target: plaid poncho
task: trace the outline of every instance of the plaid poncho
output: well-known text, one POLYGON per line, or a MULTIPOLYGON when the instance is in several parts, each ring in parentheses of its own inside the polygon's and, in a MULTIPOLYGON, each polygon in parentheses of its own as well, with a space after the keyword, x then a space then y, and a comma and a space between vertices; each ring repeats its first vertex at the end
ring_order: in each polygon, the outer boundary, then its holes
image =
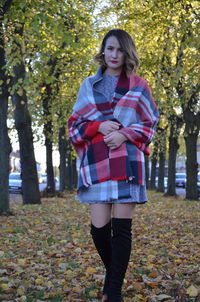
POLYGON ((109 103, 104 96, 95 89, 94 84, 103 78, 101 67, 96 74, 87 78, 82 84, 80 88, 77 100, 73 108, 73 112, 68 121, 68 125, 69 137, 80 159, 80 165, 78 186, 78 190, 89 187, 90 185, 109 180, 125 180, 130 181, 135 184, 145 184, 144 154, 150 155, 148 146, 152 139, 154 134, 155 128, 159 118, 159 114, 146 81, 142 78, 136 75, 132 75, 128 78, 125 73, 121 73, 118 80, 113 98, 109 103), (110 150, 105 143, 102 134, 98 132, 99 124, 107 120, 115 120, 121 124, 120 132, 126 136, 128 140, 115 150, 110 150))

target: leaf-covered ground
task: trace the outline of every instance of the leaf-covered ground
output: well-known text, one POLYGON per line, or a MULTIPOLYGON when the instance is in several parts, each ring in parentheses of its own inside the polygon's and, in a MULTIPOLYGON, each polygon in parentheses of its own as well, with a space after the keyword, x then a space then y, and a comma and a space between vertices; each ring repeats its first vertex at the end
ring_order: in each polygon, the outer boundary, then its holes
MULTIPOLYGON (((94 248, 90 235, 90 219, 88 205, 82 205, 74 198, 74 194, 69 194, 64 198, 58 198, 42 199, 42 205, 34 205, 22 206, 20 201, 11 202, 11 207, 16 216, 0 217, 1 224, 0 229, 0 301, 25 301, 29 302, 52 301, 68 301, 72 302, 85 301, 98 301, 100 297, 104 271, 99 258, 94 248)), ((138 206, 134 217, 133 228, 133 243, 132 254, 123 289, 125 302, 138 301, 172 301, 185 302, 200 301, 200 213, 199 208, 200 202, 188 201, 181 199, 167 198, 158 193, 149 192, 150 202, 145 205, 138 206)))

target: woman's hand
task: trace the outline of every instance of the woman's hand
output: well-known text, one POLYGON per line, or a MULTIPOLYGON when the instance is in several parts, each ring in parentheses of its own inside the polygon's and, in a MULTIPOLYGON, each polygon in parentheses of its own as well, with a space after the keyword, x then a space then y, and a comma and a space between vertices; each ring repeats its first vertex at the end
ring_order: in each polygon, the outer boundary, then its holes
POLYGON ((98 132, 102 133, 104 135, 108 135, 110 133, 119 129, 120 125, 119 123, 114 121, 108 121, 110 120, 103 122, 102 122, 99 127, 98 132))
POLYGON ((121 146, 127 139, 123 134, 117 131, 113 131, 115 132, 112 132, 104 137, 104 141, 108 147, 112 150, 113 150, 121 146))

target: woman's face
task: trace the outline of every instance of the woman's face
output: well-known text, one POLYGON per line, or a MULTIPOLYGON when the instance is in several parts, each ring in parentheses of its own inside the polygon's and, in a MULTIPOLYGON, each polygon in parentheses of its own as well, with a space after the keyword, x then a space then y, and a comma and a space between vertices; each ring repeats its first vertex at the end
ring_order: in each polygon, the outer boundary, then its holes
POLYGON ((114 75, 119 75, 122 70, 122 66, 123 68, 125 58, 125 54, 119 43, 117 38, 114 36, 110 36, 106 41, 104 52, 104 58, 107 66, 106 71, 107 74, 114 75))

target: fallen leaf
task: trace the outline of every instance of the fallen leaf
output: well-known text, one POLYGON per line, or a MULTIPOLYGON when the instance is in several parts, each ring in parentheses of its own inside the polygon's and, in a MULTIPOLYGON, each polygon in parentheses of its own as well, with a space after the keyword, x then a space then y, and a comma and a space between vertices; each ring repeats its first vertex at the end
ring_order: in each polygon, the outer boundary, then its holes
POLYGON ((149 276, 149 277, 154 278, 158 277, 158 272, 156 271, 154 271, 150 273, 149 276))
POLYGON ((1 285, 0 283, 0 288, 4 291, 8 290, 9 289, 9 285, 4 283, 2 283, 1 285))
POLYGON ((26 264, 26 260, 24 259, 18 259, 18 263, 23 265, 26 264))
POLYGON ((35 279, 35 284, 37 285, 41 285, 43 283, 44 279, 42 278, 39 278, 35 279))
POLYGON ((69 269, 66 271, 66 274, 71 276, 72 274, 73 276, 73 271, 69 269))
MULTIPOLYGON (((105 270, 93 244, 90 232, 90 217, 87 205, 78 203, 74 198, 74 194, 66 192, 64 198, 49 198, 42 199, 42 205, 23 205, 19 202, 10 201, 16 216, 10 217, 0 217, 3 230, 0 234, 0 281, 0 300, 5 296, 3 300, 20 302, 31 301, 70 301, 76 302, 89 301, 90 296, 94 302, 98 301, 95 297, 100 299, 105 275, 105 270)), ((199 275, 199 249, 197 244, 200 240, 196 225, 199 218, 199 202, 193 201, 188 202, 183 199, 175 199, 171 197, 165 197, 161 194, 150 191, 149 196, 150 202, 143 207, 138 207, 134 220, 133 236, 135 237, 132 251, 124 285, 127 302, 162 302, 179 300, 184 301, 188 299, 198 300, 199 286, 200 282, 199 275)))
POLYGON ((135 283, 137 282, 133 283, 132 285, 134 290, 136 291, 140 291, 144 288, 144 284, 140 282, 135 283))
POLYGON ((192 297, 197 297, 198 295, 198 289, 193 285, 192 285, 186 289, 188 290, 186 291, 189 296, 192 297))
POLYGON ((5 251, 0 251, 0 257, 3 257, 5 253, 3 252, 5 251))
POLYGON ((96 273, 96 269, 93 267, 89 267, 88 269, 87 267, 86 273, 88 274, 92 274, 96 273))
POLYGON ((17 291, 17 295, 22 296, 25 294, 25 293, 24 289, 20 288, 18 288, 17 291))
POLYGON ((172 299, 172 297, 168 295, 164 294, 160 294, 162 295, 158 295, 157 298, 160 302, 161 301, 172 299))

